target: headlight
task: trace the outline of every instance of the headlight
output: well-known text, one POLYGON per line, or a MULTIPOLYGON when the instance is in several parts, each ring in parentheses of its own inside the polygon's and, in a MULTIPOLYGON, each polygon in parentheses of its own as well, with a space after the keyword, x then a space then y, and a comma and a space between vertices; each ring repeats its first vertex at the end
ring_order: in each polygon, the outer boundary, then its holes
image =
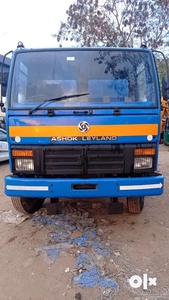
POLYGON ((23 158, 25 159, 20 158, 22 159, 15 159, 15 170, 18 171, 34 171, 34 161, 33 159, 29 159, 23 158))
POLYGON ((153 158, 151 157, 136 157, 138 158, 134 158, 134 169, 137 170, 147 169, 151 169, 153 165, 153 158))

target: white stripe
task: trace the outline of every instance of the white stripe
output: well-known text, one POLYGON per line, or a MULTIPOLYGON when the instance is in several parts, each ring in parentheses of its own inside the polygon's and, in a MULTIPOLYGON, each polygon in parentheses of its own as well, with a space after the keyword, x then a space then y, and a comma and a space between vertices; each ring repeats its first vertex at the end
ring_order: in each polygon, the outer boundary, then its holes
POLYGON ((136 190, 151 189, 157 189, 162 188, 163 184, 162 186, 162 183, 158 183, 160 184, 154 184, 144 185, 140 185, 124 186, 120 186, 119 189, 122 190, 136 190))
POLYGON ((8 190, 17 190, 32 191, 47 191, 49 190, 48 186, 19 186, 7 185, 6 188, 8 190))

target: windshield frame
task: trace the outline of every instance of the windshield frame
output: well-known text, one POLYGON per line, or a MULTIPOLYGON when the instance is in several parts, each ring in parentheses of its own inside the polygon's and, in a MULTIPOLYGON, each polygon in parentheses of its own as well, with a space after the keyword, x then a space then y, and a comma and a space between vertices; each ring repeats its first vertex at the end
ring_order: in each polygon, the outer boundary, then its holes
MULTIPOLYGON (((93 105, 88 106, 84 105, 84 106, 79 105, 66 106, 66 107, 62 105, 62 101, 59 102, 60 105, 54 106, 49 105, 49 101, 37 110, 41 110, 77 110, 86 109, 99 110, 114 109, 118 107, 120 109, 157 109, 160 105, 160 91, 158 88, 159 84, 158 80, 158 76, 155 62, 152 51, 150 49, 136 48, 126 48, 98 47, 68 48, 64 48, 61 47, 57 48, 53 48, 31 49, 25 49, 25 48, 14 50, 9 75, 9 83, 7 91, 7 105, 8 109, 13 110, 29 111, 34 106, 19 107, 15 107, 11 106, 12 85, 15 67, 16 60, 18 55, 22 53, 39 52, 53 52, 68 51, 66 52, 75 51, 105 51, 116 51, 114 52, 120 51, 139 52, 148 53, 152 69, 152 73, 154 86, 155 104, 152 106, 145 105, 141 102, 136 105, 119 105, 105 105, 93 105)), ((37 102, 34 102, 35 106, 36 106, 37 102)))

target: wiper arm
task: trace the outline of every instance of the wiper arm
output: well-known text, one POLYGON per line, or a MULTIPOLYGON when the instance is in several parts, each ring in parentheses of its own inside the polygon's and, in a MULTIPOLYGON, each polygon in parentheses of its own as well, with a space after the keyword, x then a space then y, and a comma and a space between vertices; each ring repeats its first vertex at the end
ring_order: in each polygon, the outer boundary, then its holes
POLYGON ((56 102, 57 101, 66 100, 71 98, 75 98, 83 96, 89 95, 89 93, 84 93, 80 94, 77 94, 67 95, 60 97, 49 99, 45 100, 41 103, 33 108, 29 110, 29 115, 30 115, 35 111, 39 109, 44 103, 56 102))

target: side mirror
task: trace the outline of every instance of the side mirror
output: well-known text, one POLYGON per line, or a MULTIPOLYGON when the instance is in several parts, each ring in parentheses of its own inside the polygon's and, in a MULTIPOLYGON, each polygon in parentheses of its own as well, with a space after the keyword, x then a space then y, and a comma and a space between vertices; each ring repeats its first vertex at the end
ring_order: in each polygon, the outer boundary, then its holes
POLYGON ((0 109, 3 113, 2 109, 3 111, 4 103, 2 101, 2 85, 0 83, 0 109))
POLYGON ((9 72, 4 72, 3 74, 3 78, 1 75, 2 79, 1 77, 1 95, 2 97, 6 97, 7 86, 8 80, 9 72))
POLYGON ((2 86, 2 88, 1 93, 2 97, 6 97, 7 86, 2 86))
POLYGON ((162 80, 162 95, 164 100, 168 100, 169 98, 169 84, 167 78, 168 77, 163 77, 162 80))
POLYGON ((7 84, 8 82, 9 71, 7 72, 3 72, 4 64, 5 64, 5 60, 8 54, 9 55, 10 53, 14 53, 13 52, 12 50, 8 52, 3 56, 2 65, 1 63, 0 78, 0 109, 1 107, 1 110, 4 105, 2 99, 2 97, 6 97, 7 84))
POLYGON ((1 109, 1 110, 4 114, 6 111, 6 107, 4 105, 1 109))

